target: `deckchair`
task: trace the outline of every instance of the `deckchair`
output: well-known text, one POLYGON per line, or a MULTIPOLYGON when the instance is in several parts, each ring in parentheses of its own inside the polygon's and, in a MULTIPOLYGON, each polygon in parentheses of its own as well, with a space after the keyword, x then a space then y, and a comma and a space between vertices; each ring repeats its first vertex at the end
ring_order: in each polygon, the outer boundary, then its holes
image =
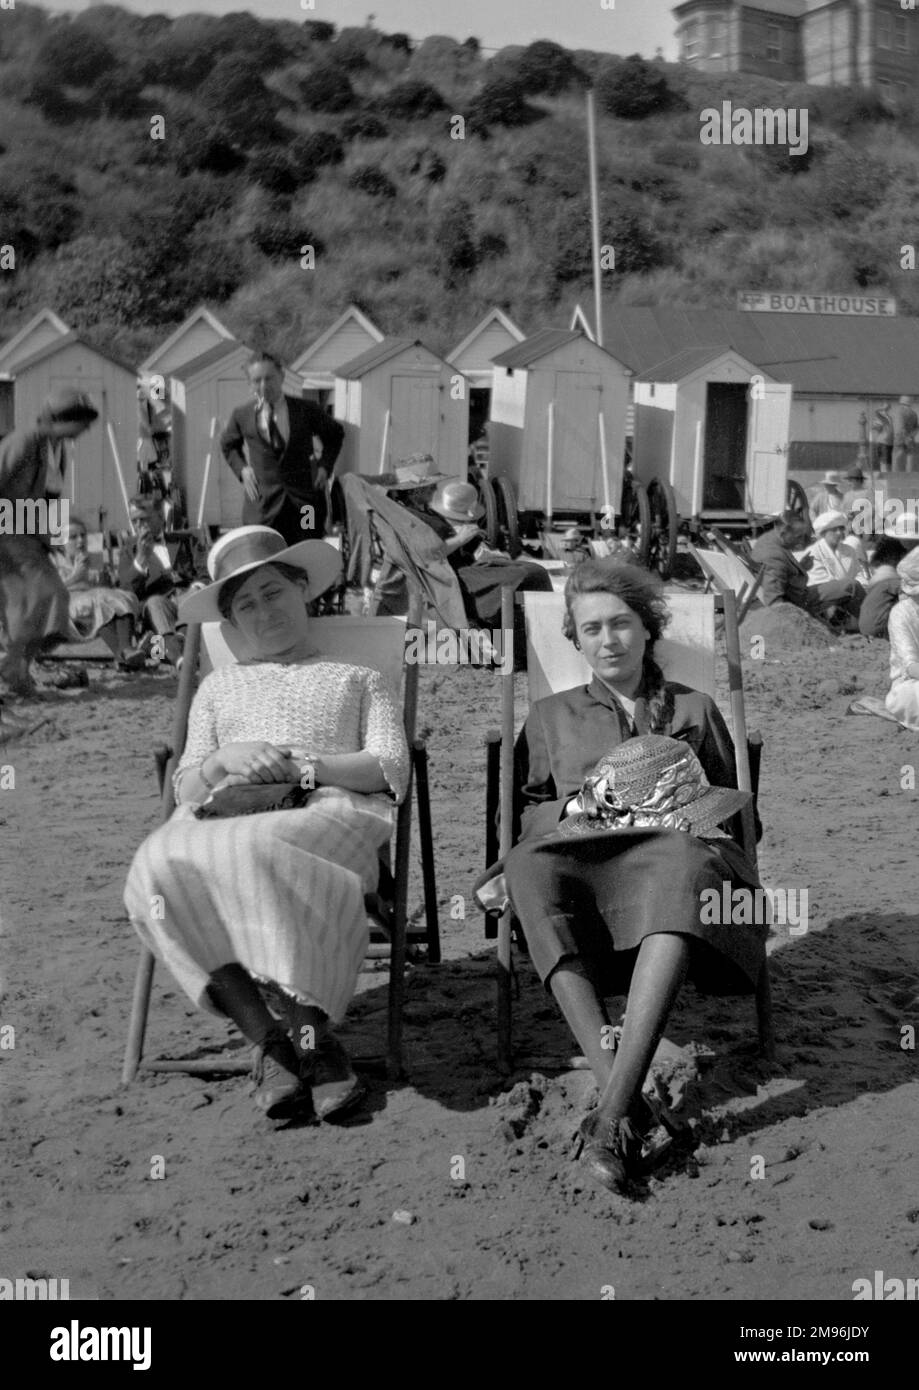
POLYGON ((730 591, 735 595, 737 603, 737 623, 741 624, 759 590, 764 574, 763 566, 750 566, 744 558, 731 548, 713 549, 698 547, 691 543, 688 548, 696 560, 706 579, 706 592, 713 586, 720 592, 730 591))
MULTIPOLYGON (((666 635, 657 645, 654 652, 666 677, 715 696, 715 616, 722 613, 729 681, 731 724, 735 747, 739 788, 757 794, 762 740, 758 733, 747 734, 735 599, 730 589, 721 594, 668 593, 666 600, 672 616, 666 635)), ((527 678, 529 703, 589 681, 591 672, 582 656, 561 633, 564 610, 563 594, 525 593, 518 596, 524 608, 527 643, 527 678)), ((486 735, 486 865, 510 852, 514 797, 515 673, 502 673, 502 728, 486 735)), ((497 938, 498 1034, 498 1066, 505 1073, 512 1068, 512 937, 516 923, 510 907, 501 914, 486 913, 486 937, 497 938)), ((769 976, 764 964, 756 993, 760 1045, 766 1057, 773 1057, 774 1047, 769 976)), ((752 803, 742 812, 743 848, 755 865, 757 851, 752 803)), ((512 624, 514 594, 507 588, 502 593, 502 626, 507 630, 512 624)))
MULTIPOLYGON (((101 638, 81 639, 74 630, 73 640, 59 644, 49 651, 43 654, 43 660, 98 661, 109 663, 114 661, 113 653, 101 638)), ((106 551, 107 537, 103 531, 87 532, 87 555, 89 571, 94 581, 101 584, 108 557, 106 551)))
MULTIPOLYGON (((388 853, 384 852, 378 897, 384 900, 385 913, 369 912, 372 942, 369 957, 389 956, 388 1032, 385 1058, 387 1074, 393 1079, 402 1075, 402 1021, 405 968, 408 942, 407 904, 412 792, 414 786, 418 807, 426 922, 424 934, 414 933, 412 937, 426 941, 428 962, 438 963, 440 950, 426 748, 424 740, 415 736, 418 666, 404 664, 406 622, 397 618, 324 617, 312 620, 311 631, 324 655, 344 657, 381 670, 395 690, 401 688, 405 732, 411 754, 409 788, 397 814, 393 868, 389 870, 388 853)), ((159 747, 155 754, 161 799, 161 819, 167 820, 175 807, 171 776, 184 747, 197 666, 205 670, 237 659, 225 624, 188 625, 170 747, 159 747)), ((137 969, 122 1075, 123 1084, 131 1083, 138 1070, 208 1074, 246 1073, 249 1064, 226 1058, 142 1061, 155 960, 148 948, 142 947, 137 969)), ((414 596, 408 622, 418 625, 419 600, 414 596)))

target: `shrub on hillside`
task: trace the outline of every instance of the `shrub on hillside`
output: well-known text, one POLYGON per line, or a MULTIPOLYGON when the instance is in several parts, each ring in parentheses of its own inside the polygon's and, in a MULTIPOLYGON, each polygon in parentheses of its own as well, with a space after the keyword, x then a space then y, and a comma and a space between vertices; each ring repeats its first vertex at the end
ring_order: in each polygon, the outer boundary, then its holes
POLYGON ((516 74, 525 92, 532 94, 555 95, 582 80, 584 76, 570 53, 559 45, 548 40, 539 40, 529 45, 516 61, 516 74))
POLYGON ((363 164, 353 170, 348 179, 348 187, 371 196, 390 199, 395 198, 397 191, 395 186, 386 174, 377 164, 363 164))
POLYGON ((316 20, 305 20, 302 25, 303 30, 307 32, 310 39, 318 43, 326 43, 332 41, 335 35, 335 24, 326 21, 316 20))
POLYGON ((334 113, 345 110, 355 103, 356 97, 346 72, 334 62, 314 63, 297 84, 300 102, 307 110, 334 113))
POLYGON ((404 33, 398 32, 393 34, 383 36, 383 42, 396 51, 409 55, 413 52, 412 41, 410 37, 404 33))
POLYGON ((280 196, 289 196, 300 186, 310 181, 316 174, 311 166, 302 164, 295 158, 292 150, 270 146, 254 149, 250 154, 248 167, 250 179, 273 194, 280 196))
POLYGON ((345 119, 341 126, 341 139, 348 142, 358 139, 374 140, 388 138, 389 130, 387 126, 380 118, 370 111, 362 111, 356 115, 345 119))
MULTIPOLYGON (((343 140, 332 130, 316 130, 295 138, 290 147, 290 153, 298 168, 305 174, 310 171, 309 177, 313 177, 323 165, 336 165, 342 162, 345 154, 343 140)), ((301 182, 309 181, 307 177, 302 177, 301 182)))
POLYGON ((244 147, 266 143, 280 136, 276 121, 279 99, 265 87, 257 65, 244 58, 234 55, 221 57, 200 89, 200 102, 202 107, 220 122, 231 138, 244 147))
POLYGON ((317 256, 326 249, 321 239, 311 232, 300 223, 283 216, 274 216, 269 219, 258 222, 251 232, 251 240, 265 256, 273 260, 290 259, 299 261, 302 245, 312 245, 317 256))
POLYGON ((445 206, 435 226, 433 238, 439 259, 439 270, 447 288, 452 289, 475 270, 478 258, 474 235, 473 219, 468 203, 460 199, 445 206))
POLYGON ((341 29, 330 50, 331 59, 343 69, 350 72, 368 68, 373 50, 381 45, 382 37, 374 28, 366 27, 348 27, 341 29))
POLYGON ((624 119, 640 119, 666 109, 672 98, 665 76, 652 64, 635 54, 625 58, 612 58, 605 64, 597 80, 596 88, 599 105, 609 114, 624 119))
POLYGON ((104 74, 113 70, 116 64, 116 56, 109 44, 92 30, 76 25, 65 19, 56 22, 40 43, 33 62, 33 75, 39 84, 46 78, 59 84, 75 87, 90 87, 104 74))
POLYGON ((517 127, 528 124, 542 114, 534 110, 525 100, 525 92, 517 79, 489 78, 467 108, 466 119, 472 133, 487 136, 488 129, 493 126, 517 127))
POLYGON ((208 122, 195 116, 186 115, 177 121, 167 121, 168 140, 160 147, 157 142, 146 142, 144 148, 150 157, 150 162, 157 162, 159 148, 173 159, 179 173, 185 175, 199 170, 222 176, 233 172, 243 164, 244 158, 234 146, 229 132, 218 122, 208 122))
POLYGON ((380 100, 379 105, 384 114, 396 119, 421 119, 446 108, 446 104, 439 92, 433 86, 421 81, 407 80, 395 84, 380 100))

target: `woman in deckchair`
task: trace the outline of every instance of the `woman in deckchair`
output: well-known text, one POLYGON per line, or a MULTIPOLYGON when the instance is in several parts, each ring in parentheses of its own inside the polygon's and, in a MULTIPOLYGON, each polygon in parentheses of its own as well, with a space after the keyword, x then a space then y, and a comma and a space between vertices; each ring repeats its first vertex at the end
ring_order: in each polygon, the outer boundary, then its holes
POLYGON ((736 842, 718 827, 751 799, 737 790, 733 744, 712 698, 664 679, 653 653, 668 618, 659 581, 644 569, 611 559, 590 559, 579 565, 568 580, 563 632, 580 650, 594 673, 590 683, 540 700, 531 709, 516 750, 522 837, 504 861, 507 891, 527 939, 534 965, 558 1004, 592 1068, 600 1093, 599 1107, 581 1125, 586 1157, 596 1178, 616 1191, 642 1171, 645 1142, 653 1125, 641 1090, 673 1004, 686 978, 711 993, 752 993, 764 960, 765 927, 710 923, 713 888, 720 903, 724 884, 758 886, 757 873, 736 842), (612 1031, 603 999, 628 991, 628 1000, 618 1051, 608 1051, 612 1031))
POLYGON ((207 558, 212 585, 186 598, 180 614, 185 622, 226 620, 244 643, 250 659, 219 668, 204 679, 192 703, 187 741, 175 778, 177 810, 139 849, 129 873, 125 899, 133 925, 196 1005, 231 1018, 255 1048, 256 1105, 272 1119, 284 1119, 310 1102, 322 1119, 353 1105, 361 1090, 347 1055, 329 1025, 344 1018, 369 939, 363 896, 375 888, 379 849, 393 834, 395 806, 407 792, 408 752, 398 705, 379 672, 360 666, 318 655, 306 606, 338 578, 340 556, 330 545, 313 539, 290 547, 272 528, 247 525, 219 539, 207 558), (264 993, 283 1017, 278 1021, 265 1003, 264 993), (196 818, 196 811, 216 812, 218 818, 196 818))

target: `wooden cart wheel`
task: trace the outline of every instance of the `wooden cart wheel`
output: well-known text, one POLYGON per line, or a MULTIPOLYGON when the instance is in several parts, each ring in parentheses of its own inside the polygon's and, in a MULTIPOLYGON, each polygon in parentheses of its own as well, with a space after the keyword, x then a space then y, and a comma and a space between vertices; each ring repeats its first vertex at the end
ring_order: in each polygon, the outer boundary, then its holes
POLYGON ((806 493, 802 485, 795 480, 788 478, 786 488, 786 509, 802 517, 807 517, 809 513, 809 505, 806 493))
POLYGON ((512 481, 507 476, 501 476, 492 480, 497 499, 499 516, 506 540, 507 553, 512 558, 518 558, 522 549, 519 533, 519 522, 516 495, 512 481))
POLYGON ((648 500, 651 517, 650 549, 648 563, 649 567, 657 570, 663 580, 671 577, 677 549, 678 518, 673 490, 669 482, 655 478, 648 487, 648 500))
POLYGON ((629 542, 635 561, 644 566, 648 565, 650 552, 651 530, 651 514, 647 491, 643 484, 632 479, 628 484, 627 492, 624 497, 623 522, 625 537, 629 542))
POLYGON ((501 530, 497 500, 491 482, 487 479, 481 483, 479 490, 480 499, 485 507, 484 522, 485 543, 491 550, 500 548, 501 530))

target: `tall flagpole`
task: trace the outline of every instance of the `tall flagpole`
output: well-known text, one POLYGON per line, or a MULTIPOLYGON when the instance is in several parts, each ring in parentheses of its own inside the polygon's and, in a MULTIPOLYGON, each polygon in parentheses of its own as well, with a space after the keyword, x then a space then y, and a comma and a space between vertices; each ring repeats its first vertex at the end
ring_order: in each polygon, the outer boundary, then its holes
POLYGON ((603 346, 603 332, 601 296, 600 240, 598 183, 594 94, 593 88, 589 88, 586 93, 587 109, 588 143, 591 204, 591 226, 595 306, 594 310, 595 326, 595 340, 599 346, 603 346))

